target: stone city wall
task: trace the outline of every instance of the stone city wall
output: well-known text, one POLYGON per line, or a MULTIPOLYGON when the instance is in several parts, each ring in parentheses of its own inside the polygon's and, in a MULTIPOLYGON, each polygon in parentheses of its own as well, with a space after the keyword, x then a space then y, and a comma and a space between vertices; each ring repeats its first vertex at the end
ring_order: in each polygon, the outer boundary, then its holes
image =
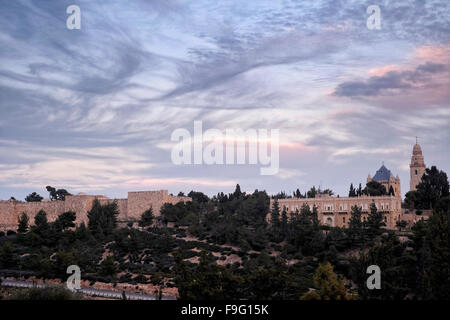
POLYGON ((139 220, 142 213, 152 206, 155 217, 160 215, 160 207, 165 203, 170 203, 174 204, 180 201, 191 201, 191 197, 179 197, 169 195, 167 190, 155 191, 129 192, 128 199, 111 199, 101 195, 85 195, 83 194, 66 197, 65 201, 49 201, 48 199, 41 202, 25 202, 12 200, 4 201, 0 200, 0 231, 17 230, 18 220, 23 211, 26 213, 30 220, 30 224, 34 224, 34 217, 40 210, 44 210, 47 214, 47 218, 49 222, 53 222, 61 214, 68 211, 74 211, 77 217, 76 221, 77 225, 83 222, 87 224, 88 220, 87 214, 92 207, 93 201, 97 198, 102 205, 116 201, 117 203, 119 212, 118 221, 128 221, 139 220))

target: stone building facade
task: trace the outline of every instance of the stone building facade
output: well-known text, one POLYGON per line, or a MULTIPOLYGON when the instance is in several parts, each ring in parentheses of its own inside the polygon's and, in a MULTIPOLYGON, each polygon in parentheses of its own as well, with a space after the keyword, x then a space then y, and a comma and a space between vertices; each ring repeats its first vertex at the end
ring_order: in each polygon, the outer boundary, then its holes
MULTIPOLYGON (((314 198, 299 198, 277 199, 281 210, 284 208, 288 211, 288 217, 293 215, 296 210, 300 210, 303 205, 308 205, 312 211, 314 206, 317 208, 318 218, 321 224, 330 226, 347 227, 351 216, 351 207, 356 206, 362 208, 362 217, 363 221, 367 219, 371 204, 374 203, 379 211, 383 212, 386 225, 386 228, 394 229, 397 222, 402 219, 401 196, 384 196, 372 197, 368 196, 352 197, 336 197, 328 195, 319 195, 314 198)), ((271 199, 271 209, 275 200, 271 199)))
POLYGON ((87 214, 92 207, 94 199, 98 199, 101 204, 106 204, 115 201, 117 202, 119 212, 118 221, 135 221, 139 220, 142 213, 151 207, 155 216, 159 216, 161 206, 165 203, 170 203, 174 204, 183 201, 191 201, 191 197, 182 197, 169 195, 167 190, 153 191, 129 192, 127 199, 111 199, 105 196, 80 194, 66 197, 65 201, 53 201, 45 200, 41 202, 25 202, 12 200, 4 201, 0 201, 0 231, 13 230, 17 229, 18 220, 23 211, 30 217, 30 223, 34 222, 34 217, 40 210, 44 210, 47 214, 48 221, 53 222, 62 212, 73 211, 76 213, 76 223, 88 222, 87 214))
MULTIPOLYGON (((402 220, 402 203, 400 179, 398 175, 394 178, 393 174, 383 164, 376 173, 373 178, 369 175, 366 182, 377 181, 385 187, 388 193, 392 186, 395 195, 381 196, 368 196, 364 195, 355 197, 337 197, 326 194, 317 195, 315 198, 297 198, 279 199, 278 202, 281 209, 285 208, 288 212, 288 216, 292 215, 296 210, 300 210, 303 205, 308 205, 312 211, 314 206, 317 208, 318 218, 321 224, 333 227, 348 227, 349 222, 351 215, 351 210, 353 206, 357 206, 362 209, 362 217, 363 221, 367 220, 370 210, 370 206, 373 202, 379 211, 383 212, 386 228, 391 229, 395 228, 397 222, 402 220)), ((271 209, 275 200, 271 199, 271 209)))

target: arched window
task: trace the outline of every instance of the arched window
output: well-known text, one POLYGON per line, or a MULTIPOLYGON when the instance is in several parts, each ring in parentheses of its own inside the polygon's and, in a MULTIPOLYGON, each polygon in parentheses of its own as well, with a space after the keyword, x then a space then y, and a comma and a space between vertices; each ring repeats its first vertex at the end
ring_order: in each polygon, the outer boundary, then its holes
POLYGON ((418 174, 418 170, 416 169, 415 171, 415 175, 417 175, 418 174))

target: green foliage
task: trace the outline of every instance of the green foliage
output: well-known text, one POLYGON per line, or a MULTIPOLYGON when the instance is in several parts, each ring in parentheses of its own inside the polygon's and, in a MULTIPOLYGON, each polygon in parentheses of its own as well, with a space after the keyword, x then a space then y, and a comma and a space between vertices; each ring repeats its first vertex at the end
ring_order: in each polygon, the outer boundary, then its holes
POLYGON ((117 217, 119 213, 116 201, 102 205, 100 203, 96 198, 91 209, 87 214, 89 220, 88 227, 91 232, 96 238, 101 239, 112 234, 117 225, 117 217))
POLYGON ((307 198, 315 198, 318 193, 318 191, 315 187, 314 185, 307 193, 307 198))
POLYGON ((26 195, 25 201, 28 202, 41 202, 43 199, 44 198, 35 192, 34 192, 32 193, 27 196, 26 195))
POLYGON ((192 191, 188 193, 188 197, 191 197, 193 201, 197 202, 198 203, 205 203, 209 201, 209 200, 208 196, 201 192, 198 192, 192 191))
POLYGON ((359 296, 363 299, 404 300, 411 290, 415 285, 415 265, 416 258, 406 250, 406 244, 400 242, 396 236, 389 234, 387 238, 383 239, 383 242, 371 248, 367 254, 362 253, 359 259, 353 262, 351 272, 353 281, 357 284, 359 296), (366 281, 369 276, 366 272, 369 265, 377 265, 381 271, 381 290, 370 290, 367 288, 366 281))
POLYGON ((11 242, 6 241, 8 242, 4 242, 2 248, 1 246, 0 255, 0 267, 5 269, 13 267, 15 264, 17 259, 15 253, 13 252, 13 248, 11 242))
POLYGON ((72 250, 60 250, 56 252, 54 260, 54 271, 57 277, 63 279, 68 276, 67 275, 67 268, 71 265, 79 265, 80 259, 78 252, 74 249, 70 249, 72 250))
POLYGON ((29 218, 25 212, 24 211, 18 219, 18 233, 26 233, 28 230, 29 218))
POLYGON ((328 261, 319 265, 315 272, 313 277, 313 281, 314 285, 317 290, 308 292, 302 296, 302 300, 351 300, 355 299, 351 295, 347 293, 347 289, 342 281, 338 279, 338 277, 334 271, 332 266, 328 261))
POLYGON ((360 244, 363 240, 363 223, 361 218, 362 216, 362 212, 361 208, 355 205, 351 209, 351 215, 347 232, 349 236, 350 240, 352 244, 360 244))
POLYGON ((349 195, 347 196, 351 197, 355 197, 357 196, 356 191, 357 190, 353 187, 353 183, 351 183, 349 191, 349 195))
POLYGON ((59 215, 55 222, 56 225, 63 231, 73 227, 75 227, 76 213, 72 211, 68 211, 59 215))
POLYGON ((38 235, 44 238, 49 229, 49 226, 46 213, 44 210, 40 210, 35 216, 34 221, 34 225, 31 229, 38 235))
POLYGON ((367 232, 366 232, 369 237, 372 241, 374 237, 380 234, 381 228, 385 226, 386 225, 384 221, 383 213, 382 212, 377 210, 375 203, 371 203, 370 207, 370 211, 368 215, 367 224, 366 223, 367 232))
POLYGON ((81 294, 74 293, 67 289, 61 286, 48 286, 50 287, 38 288, 36 287, 23 289, 19 289, 7 299, 12 300, 32 300, 36 301, 57 300, 81 300, 82 298, 81 294))
POLYGON ((437 169, 434 165, 430 168, 427 168, 426 171, 422 177, 421 182, 417 186, 415 191, 411 191, 406 194, 405 200, 405 204, 407 208, 412 209, 434 209, 441 199, 449 196, 449 182, 446 173, 437 169))
POLYGON ((437 211, 426 221, 420 221, 413 227, 414 237, 413 235, 414 247, 416 254, 418 281, 417 295, 423 299, 447 299, 450 295, 450 207, 447 206, 445 209, 437 211))
POLYGON ((370 196, 381 196, 388 195, 385 186, 374 180, 372 180, 366 184, 366 186, 362 192, 364 194, 370 196))
POLYGON ((47 186, 46 189, 49 192, 49 196, 51 200, 59 200, 64 201, 66 196, 71 195, 66 189, 57 189, 53 187, 49 186, 47 186))
POLYGON ((154 217, 153 212, 153 208, 151 207, 148 209, 143 213, 142 212, 141 218, 138 224, 139 224, 140 227, 144 227, 151 226, 153 223, 154 217))
POLYGON ((212 256, 203 251, 201 254, 199 264, 194 270, 190 270, 179 254, 175 254, 176 268, 176 276, 175 283, 179 291, 180 299, 185 300, 216 300, 235 299, 241 296, 242 284, 242 278, 233 274, 230 269, 215 264, 212 260, 212 256))
POLYGON ((108 256, 102 261, 101 266, 101 274, 107 276, 114 277, 116 274, 118 270, 118 267, 113 257, 112 256, 108 256))
MULTIPOLYGON (((270 219, 272 231, 273 229, 275 232, 279 230, 280 222, 280 209, 279 204, 277 198, 273 203, 272 209, 271 212, 271 219, 270 219)), ((285 208, 283 208, 283 211, 285 211, 285 208)))

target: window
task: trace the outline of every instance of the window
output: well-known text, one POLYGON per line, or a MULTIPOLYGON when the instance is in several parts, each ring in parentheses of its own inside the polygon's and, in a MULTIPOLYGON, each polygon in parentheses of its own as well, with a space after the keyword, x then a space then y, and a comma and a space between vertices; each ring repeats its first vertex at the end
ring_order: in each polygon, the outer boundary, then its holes
POLYGON ((418 174, 418 170, 416 169, 415 171, 415 175, 417 175, 418 174))
POLYGON ((333 226, 333 220, 330 218, 328 218, 327 221, 327 225, 331 227, 333 226))
POLYGON ((346 221, 345 217, 343 217, 343 218, 343 222, 345 225, 346 221))

